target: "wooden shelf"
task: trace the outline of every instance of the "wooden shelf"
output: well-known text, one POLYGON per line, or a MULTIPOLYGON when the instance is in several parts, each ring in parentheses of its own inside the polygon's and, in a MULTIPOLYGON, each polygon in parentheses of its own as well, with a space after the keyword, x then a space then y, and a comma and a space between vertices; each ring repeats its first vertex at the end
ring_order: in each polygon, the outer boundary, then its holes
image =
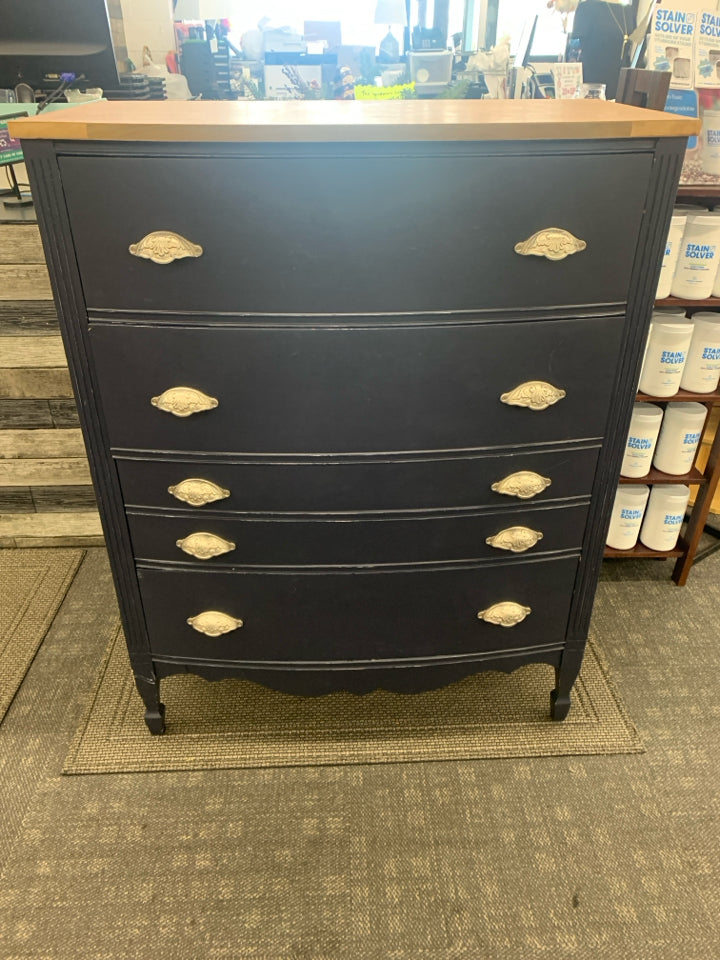
MULTIPOLYGON (((720 310, 720 297, 713 297, 697 300, 699 299, 680 298, 672 296, 667 298, 656 300, 655 307, 676 307, 678 306, 688 308, 715 308, 720 310)), ((717 201, 720 202, 720 197, 717 201)))
POLYGON ((685 546, 682 539, 673 550, 665 551, 659 551, 653 550, 638 542, 636 546, 628 550, 619 550, 606 545, 604 555, 605 559, 640 558, 654 558, 658 559, 677 558, 682 557, 685 551, 685 546))
POLYGON ((675 484, 694 485, 706 483, 707 479, 703 473, 694 467, 688 473, 681 475, 675 475, 666 473, 652 467, 647 475, 638 478, 619 476, 619 484, 647 484, 651 485, 662 484, 675 484))
POLYGON ((681 389, 675 394, 670 397, 658 397, 643 393, 638 392, 636 398, 638 402, 668 403, 677 402, 689 402, 712 403, 720 402, 720 389, 710 393, 701 394, 681 389))
POLYGON ((702 199, 720 202, 720 184, 716 185, 679 185, 677 192, 677 200, 688 199, 702 199))

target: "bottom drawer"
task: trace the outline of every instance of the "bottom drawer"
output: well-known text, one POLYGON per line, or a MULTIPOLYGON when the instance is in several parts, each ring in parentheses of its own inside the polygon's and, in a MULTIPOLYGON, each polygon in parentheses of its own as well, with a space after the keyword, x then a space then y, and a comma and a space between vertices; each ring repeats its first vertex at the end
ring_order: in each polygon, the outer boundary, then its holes
POLYGON ((351 573, 262 573, 180 572, 139 568, 138 574, 153 656, 197 660, 271 662, 335 662, 453 656, 563 643, 578 561, 576 557, 469 567, 379 573, 360 569, 351 573), (478 612, 508 601, 530 610, 522 621, 508 627, 478 619, 478 612), (215 637, 189 626, 188 620, 210 610, 242 622, 242 627, 230 622, 214 624, 209 616, 207 630, 234 628, 215 637))

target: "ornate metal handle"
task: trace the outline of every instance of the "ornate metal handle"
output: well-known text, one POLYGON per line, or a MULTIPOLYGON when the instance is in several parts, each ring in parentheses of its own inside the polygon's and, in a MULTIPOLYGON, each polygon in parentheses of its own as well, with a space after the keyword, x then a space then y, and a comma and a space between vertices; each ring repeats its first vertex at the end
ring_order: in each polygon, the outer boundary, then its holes
POLYGON ((493 536, 486 538, 486 544, 496 548, 518 553, 524 552, 533 547, 543 538, 543 533, 524 526, 514 526, 505 529, 493 536))
POLYGON ((531 471, 518 471, 507 476, 500 481, 492 484, 491 488, 494 492, 523 499, 529 499, 542 492, 552 484, 551 479, 531 471))
POLYGON ((568 231, 558 227, 550 227, 538 231, 526 240, 514 245, 515 252, 524 256, 540 256, 552 261, 559 261, 586 249, 587 245, 585 241, 578 238, 568 231))
POLYGON ((204 611, 193 617, 187 618, 187 623, 195 630, 208 636, 215 637, 231 632, 243 626, 243 621, 219 611, 210 610, 204 611))
POLYGON ((527 381, 512 390, 501 395, 500 399, 504 404, 528 408, 535 411, 541 411, 554 404, 566 396, 566 391, 544 381, 527 381))
POLYGON ((138 242, 129 246, 130 254, 139 258, 148 259, 157 264, 166 265, 176 260, 189 257, 196 258, 202 256, 203 248, 199 245, 195 244, 178 234, 171 231, 160 230, 152 232, 144 237, 138 242))
POLYGON ((168 486, 168 492, 177 499, 196 507, 201 506, 229 497, 231 492, 209 480, 198 478, 189 478, 176 485, 168 486))
POLYGON ((201 391, 194 388, 181 386, 171 388, 165 391, 161 395, 151 398, 151 404, 161 410, 182 418, 188 417, 196 413, 213 409, 219 406, 219 401, 215 398, 207 395, 201 391))
POLYGON ((204 532, 197 532, 176 541, 176 546, 186 553, 199 559, 206 560, 236 550, 236 544, 212 533, 204 532))
POLYGON ((494 604, 485 610, 478 612, 477 617, 486 622, 504 627, 512 627, 523 621, 531 612, 531 608, 512 601, 505 601, 494 604))

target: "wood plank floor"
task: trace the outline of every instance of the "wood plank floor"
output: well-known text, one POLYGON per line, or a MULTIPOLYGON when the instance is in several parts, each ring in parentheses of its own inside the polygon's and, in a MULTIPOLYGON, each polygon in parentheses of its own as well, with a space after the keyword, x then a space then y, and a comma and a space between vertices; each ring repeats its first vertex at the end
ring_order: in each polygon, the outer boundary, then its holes
POLYGON ((103 539, 67 365, 37 225, 33 223, 0 224, 0 547, 102 545, 103 539))

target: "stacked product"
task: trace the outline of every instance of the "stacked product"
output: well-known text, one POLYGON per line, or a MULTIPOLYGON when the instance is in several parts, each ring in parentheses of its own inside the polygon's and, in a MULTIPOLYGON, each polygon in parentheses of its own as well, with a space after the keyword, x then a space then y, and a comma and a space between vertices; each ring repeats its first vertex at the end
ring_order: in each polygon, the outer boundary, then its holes
MULTIPOLYGON (((681 388, 701 393, 714 393, 720 380, 720 314, 699 314, 692 320, 665 312, 655 311, 650 327, 639 385, 640 391, 655 397, 670 398, 681 388)), ((669 403, 665 410, 655 403, 635 403, 620 475, 634 480, 648 476, 652 465, 663 473, 680 477, 687 475, 692 469, 707 416, 707 408, 700 402, 669 403)), ((676 547, 690 494, 689 486, 683 484, 619 485, 616 495, 606 545, 619 550, 631 550, 639 540, 651 550, 668 551, 676 547)))
POLYGON ((720 213, 689 207, 677 208, 672 218, 663 259, 656 299, 664 299, 670 295, 684 299, 701 300, 720 295, 720 277, 718 267, 720 263, 720 213))

